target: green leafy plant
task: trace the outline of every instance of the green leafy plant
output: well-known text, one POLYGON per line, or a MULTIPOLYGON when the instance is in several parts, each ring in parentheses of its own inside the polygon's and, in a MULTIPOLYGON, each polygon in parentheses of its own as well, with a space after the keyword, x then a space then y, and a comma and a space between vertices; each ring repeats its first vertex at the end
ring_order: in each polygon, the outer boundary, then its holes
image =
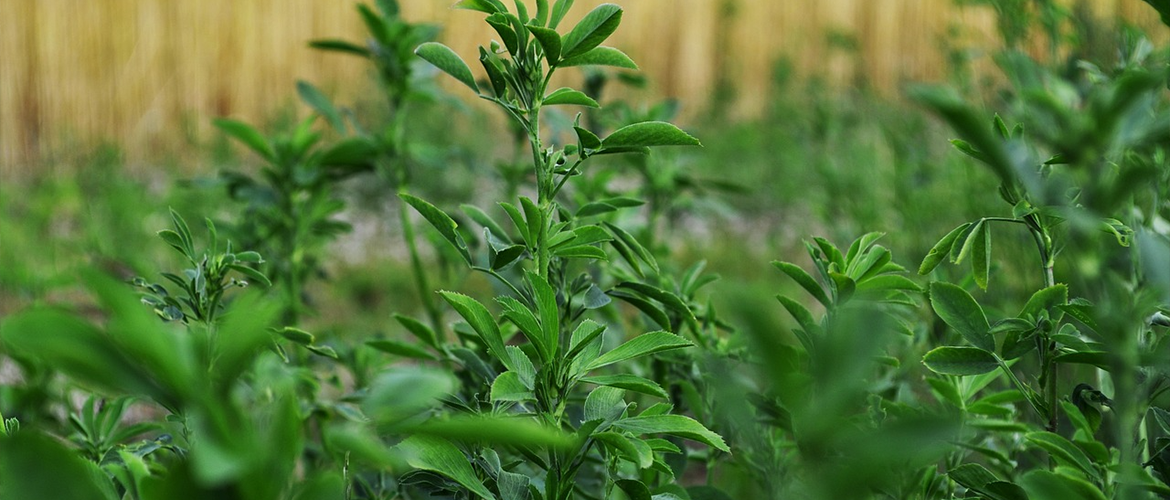
POLYGON ((667 396, 657 383, 632 374, 592 375, 601 368, 692 344, 671 332, 659 331, 639 335, 610 350, 603 351, 606 326, 583 315, 610 302, 588 273, 572 279, 571 263, 607 260, 609 255, 598 245, 609 242, 637 270, 643 264, 656 266, 650 253, 627 232, 612 224, 590 224, 561 205, 562 190, 594 155, 621 153, 646 154, 652 146, 699 145, 696 139, 666 122, 644 122, 626 126, 602 138, 575 123, 575 143, 553 148, 540 123, 544 106, 599 106, 584 93, 570 88, 548 89, 551 76, 560 68, 597 64, 633 68, 633 62, 619 50, 599 45, 619 26, 622 10, 611 3, 597 7, 564 35, 555 31, 573 2, 537 2, 533 16, 520 1, 514 14, 498 1, 461 1, 458 6, 488 14, 487 21, 503 40, 479 51, 491 92, 482 92, 469 67, 449 47, 433 42, 420 45, 416 53, 503 110, 524 131, 531 151, 537 198, 520 197, 519 206, 504 201, 500 204, 513 226, 509 232, 482 209, 466 206, 463 211, 484 228, 488 256, 485 263, 475 258, 453 218, 417 196, 402 195, 456 250, 469 267, 492 277, 510 292, 495 299, 502 309, 499 321, 479 300, 453 292, 439 293, 470 327, 457 346, 434 344, 435 337, 414 322, 411 329, 442 354, 463 365, 471 384, 455 407, 470 414, 508 414, 574 435, 569 447, 517 448, 506 453, 476 445, 462 452, 443 442, 413 443, 406 450, 421 457, 411 464, 456 482, 443 486, 428 482, 425 489, 458 489, 486 498, 533 498, 556 499, 608 497, 615 488, 640 499, 673 476, 662 455, 680 450, 667 440, 642 438, 648 434, 666 434, 695 440, 727 452, 724 440, 690 417, 669 414, 671 406, 659 403, 635 413, 636 405, 624 401, 627 393, 667 396), (665 480, 646 481, 643 474, 661 474, 665 480), (584 394, 585 385, 598 386, 584 394))
POLYGON ((246 206, 233 233, 241 244, 269 256, 271 266, 267 273, 282 290, 286 306, 284 315, 286 323, 295 325, 306 308, 306 283, 320 272, 326 244, 351 228, 336 217, 346 206, 338 192, 338 183, 345 179, 372 170, 375 147, 365 138, 346 139, 328 147, 318 147, 322 135, 312 130, 316 116, 303 120, 292 132, 267 137, 243 122, 225 119, 215 120, 216 126, 257 154, 266 164, 256 176, 234 171, 224 171, 222 177, 229 195, 246 206))
POLYGON ((984 217, 953 229, 930 250, 918 272, 928 274, 945 260, 960 264, 969 259, 974 284, 986 289, 992 275, 991 225, 1024 226, 1039 252, 1038 274, 1043 284, 1016 313, 996 317, 961 285, 935 281, 930 288, 931 308, 965 343, 939 347, 924 355, 925 366, 944 377, 934 384, 952 404, 968 411, 968 425, 994 427, 970 410, 976 406, 995 412, 995 407, 967 399, 991 381, 982 374, 999 370, 1011 384, 999 399, 1025 401, 1041 428, 1024 419, 1003 429, 1024 433, 1026 451, 1047 453, 1052 469, 1040 467, 1018 476, 1011 470, 1001 478, 972 463, 951 472, 951 479, 985 498, 1050 497, 1060 491, 1082 490, 1082 498, 1130 497, 1140 491, 1166 491, 1165 476, 1148 457, 1162 449, 1147 438, 1154 424, 1146 418, 1167 383, 1164 364, 1151 358, 1166 334, 1151 320, 1165 304, 1167 284, 1162 273, 1149 267, 1150 260, 1166 262, 1166 235, 1153 227, 1167 215, 1161 203, 1167 188, 1154 180, 1166 178, 1165 135, 1170 123, 1161 93, 1166 80, 1164 70, 1148 63, 1148 43, 1131 43, 1113 72, 1082 62, 1087 83, 1080 89, 1022 57, 1006 58, 1021 97, 1016 103, 1025 122, 1010 128, 998 115, 990 128, 983 126, 975 111, 955 95, 936 89, 918 89, 914 96, 947 121, 959 134, 954 147, 989 167, 1000 182, 999 194, 1011 208, 1010 216, 984 217), (1107 443, 1099 433, 1105 412, 1116 416, 1107 420, 1117 443, 1107 443), (1057 283, 1058 255, 1070 264, 1064 274, 1069 283, 1057 283), (1063 418, 1071 422, 1074 433, 1058 434, 1063 418), (965 386, 960 377, 982 377, 979 383, 965 386), (1105 385, 1113 389, 1112 399, 1096 389, 1105 385), (1035 370, 1030 377, 1017 375, 1023 366, 1035 370))
POLYGON ((133 285, 144 289, 143 302, 151 307, 164 321, 199 322, 205 325, 213 325, 223 307, 225 294, 229 289, 247 287, 250 279, 266 287, 271 286, 269 279, 261 272, 251 266, 265 263, 260 254, 254 251, 233 252, 231 241, 227 242, 221 253, 219 246, 218 230, 210 219, 205 220, 210 239, 210 246, 202 252, 196 251, 194 237, 186 221, 173 209, 170 213, 173 229, 159 230, 158 235, 172 248, 179 252, 192 267, 182 271, 181 275, 163 272, 162 276, 176 286, 183 295, 174 295, 162 284, 148 282, 143 278, 134 278, 133 285), (228 274, 240 275, 248 280, 238 279, 228 274))
POLYGON ((772 264, 805 291, 824 312, 818 317, 802 301, 782 294, 776 298, 796 322, 792 332, 797 344, 773 332, 756 332, 752 340, 755 347, 748 356, 763 389, 760 394, 725 383, 722 391, 742 396, 752 407, 739 409, 734 442, 745 449, 736 461, 756 479, 760 491, 773 497, 855 498, 946 498, 930 492, 937 465, 947 449, 938 443, 952 438, 957 430, 952 419, 919 410, 900 396, 898 383, 908 368, 899 362, 901 354, 912 347, 910 340, 919 333, 914 325, 920 287, 906 276, 905 269, 893 261, 891 251, 878 243, 882 233, 869 233, 853 241, 845 252, 823 237, 804 242, 815 271, 811 273, 793 262, 776 261, 772 264), (886 448, 899 441, 897 458, 888 454, 886 448))

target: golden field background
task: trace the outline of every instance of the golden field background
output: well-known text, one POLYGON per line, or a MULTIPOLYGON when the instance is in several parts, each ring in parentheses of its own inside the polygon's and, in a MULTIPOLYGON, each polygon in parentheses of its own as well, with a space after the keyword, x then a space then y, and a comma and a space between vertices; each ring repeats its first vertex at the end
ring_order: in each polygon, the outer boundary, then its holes
MULTIPOLYGON (((209 133, 210 118, 226 115, 259 122, 295 98, 294 80, 308 79, 347 103, 357 93, 370 88, 364 64, 356 58, 310 50, 305 42, 317 38, 359 39, 364 31, 351 2, 316 0, 0 0, 0 171, 20 170, 51 153, 84 148, 107 139, 124 147, 131 161, 179 153, 192 137, 209 133)), ((959 7, 949 0, 627 0, 622 28, 606 43, 627 51, 647 74, 656 93, 683 99, 693 109, 703 105, 722 77, 737 84, 735 112, 746 117, 768 100, 775 60, 785 55, 798 75, 816 75, 837 86, 863 81, 883 92, 896 93, 903 82, 937 80, 946 74, 946 40, 973 48, 993 46, 995 13, 983 7, 959 7), (856 52, 833 47, 826 33, 848 33, 857 43, 856 52)), ((472 62, 476 46, 493 37, 477 12, 450 9, 453 0, 401 0, 404 18, 443 24, 442 40, 472 62)), ((1138 0, 1082 1, 1101 19, 1124 18, 1165 39, 1165 31, 1152 8, 1138 0)), ((601 0, 578 0, 567 22, 575 21, 601 0)))

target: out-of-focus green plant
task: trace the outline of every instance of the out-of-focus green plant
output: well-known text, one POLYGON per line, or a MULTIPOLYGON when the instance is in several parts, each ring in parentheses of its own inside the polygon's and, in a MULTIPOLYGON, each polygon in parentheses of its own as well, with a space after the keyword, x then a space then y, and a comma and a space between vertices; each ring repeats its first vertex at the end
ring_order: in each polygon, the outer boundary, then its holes
MULTIPOLYGON (((423 175, 416 153, 417 145, 407 136, 411 105, 430 99, 434 91, 430 78, 425 78, 419 67, 426 68, 426 63, 415 56, 414 51, 420 44, 434 40, 440 30, 437 26, 409 22, 401 18, 398 0, 377 0, 377 11, 364 4, 356 6, 370 38, 359 44, 334 39, 316 40, 309 43, 313 48, 358 56, 367 59, 375 68, 386 105, 387 122, 366 128, 349 112, 349 125, 358 136, 367 138, 375 147, 370 158, 380 175, 391 184, 399 195, 410 193, 413 179, 423 175)), ((398 200, 399 223, 411 261, 411 268, 417 292, 432 329, 442 335, 444 329, 438 302, 432 292, 431 277, 424 266, 413 223, 405 204, 398 200)), ((347 128, 343 115, 328 98, 308 82, 298 82, 298 90, 305 101, 327 117, 339 133, 345 133, 347 128)), ((442 144, 441 148, 450 148, 450 144, 442 144)))
POLYGON ((225 119, 215 120, 216 126, 260 156, 265 163, 256 176, 236 171, 224 171, 222 176, 230 197, 246 205, 233 231, 240 244, 269 256, 267 274, 283 291, 285 306, 285 324, 295 325, 306 308, 306 287, 309 279, 321 274, 327 244, 339 235, 350 230, 350 225, 336 218, 346 206, 339 193, 339 183, 343 180, 372 170, 375 146, 363 138, 346 139, 326 147, 319 146, 321 134, 313 131, 314 116, 304 120, 291 132, 267 137, 243 122, 225 119))
MULTIPOLYGON (((804 244, 816 270, 811 274, 792 262, 776 261, 772 264, 799 285, 824 312, 818 317, 799 300, 781 294, 776 297, 798 325, 792 331, 800 348, 791 346, 782 335, 759 331, 753 338, 754 349, 746 356, 758 372, 761 394, 723 381, 724 390, 752 402, 739 403, 732 443, 742 445, 743 453, 735 458, 769 497, 838 498, 946 498, 930 492, 936 469, 957 429, 953 419, 923 411, 889 385, 914 368, 901 365, 897 356, 917 330, 914 325, 920 287, 906 276, 905 269, 892 261, 891 251, 876 243, 883 234, 869 233, 855 240, 844 252, 823 237, 804 244)), ((724 401, 728 411, 737 409, 734 401, 724 401)))
POLYGON ((1131 39, 1113 70, 1082 61, 1077 81, 1069 81, 1018 54, 1003 59, 1016 87, 1014 106, 1022 122, 1011 128, 999 115, 988 128, 973 108, 953 93, 934 88, 918 88, 913 95, 957 130, 956 148, 990 168, 1000 182, 999 193, 1011 211, 960 225, 940 240, 925 258, 919 272, 927 275, 944 261, 970 264, 973 283, 987 289, 993 271, 991 226, 1023 227, 1036 245, 1040 287, 1016 314, 992 315, 961 285, 937 281, 930 286, 931 308, 964 342, 939 347, 924 355, 925 366, 944 377, 931 382, 942 400, 964 412, 968 425, 981 430, 966 446, 991 459, 998 473, 971 462, 949 472, 950 479, 980 497, 1055 498, 1067 491, 1081 491, 1081 498, 1145 498, 1170 491, 1158 458, 1167 442, 1152 438, 1168 430, 1152 417, 1161 414, 1159 399, 1170 381, 1162 353, 1166 331, 1153 320, 1168 303, 1170 284, 1161 268, 1170 258, 1165 231, 1170 109, 1163 94, 1166 81, 1165 64, 1152 59, 1148 41, 1131 39), (1015 416, 996 408, 1008 401, 1023 401, 1033 418, 1018 417, 999 428, 981 414, 1015 416), (998 393, 997 402, 969 399, 993 380, 985 375, 997 371, 1007 378, 1009 390, 998 393), (1036 465, 1022 469, 1010 467, 1014 456, 1036 465), (1048 454, 1049 468, 1040 464, 1035 455, 1048 454), (1015 445, 1013 433, 1022 433, 1024 446, 1015 445), (1072 431, 1060 432, 1066 419, 1072 431))

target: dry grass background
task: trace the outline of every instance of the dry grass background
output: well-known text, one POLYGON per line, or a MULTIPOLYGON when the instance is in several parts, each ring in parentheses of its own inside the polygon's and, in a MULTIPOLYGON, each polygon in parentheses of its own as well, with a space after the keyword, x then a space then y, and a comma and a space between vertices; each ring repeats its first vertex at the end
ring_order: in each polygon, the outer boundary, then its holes
MULTIPOLYGON (((101 140, 112 140, 123 146, 132 162, 183 153, 193 134, 209 134, 209 118, 225 115, 259 121, 295 97, 294 80, 307 79, 345 99, 368 88, 364 67, 358 59, 308 50, 306 40, 327 37, 358 39, 363 31, 351 2, 314 0, 5 0, 0 1, 0 171, 14 172, 64 149, 84 149, 101 140)), ((625 50, 643 67, 657 92, 700 106, 723 77, 737 83, 736 112, 748 116, 768 100, 775 60, 787 55, 797 75, 818 75, 835 85, 863 80, 885 92, 896 92, 902 82, 938 79, 946 72, 944 40, 957 27, 961 44, 984 47, 994 43, 994 14, 985 8, 959 7, 947 0, 627 0, 623 26, 609 43, 625 50), (855 52, 832 48, 826 32, 849 33, 858 44, 855 52)), ((406 19, 442 23, 444 40, 471 61, 476 46, 492 36, 476 12, 450 9, 453 0, 400 0, 406 19)), ((1162 29, 1153 10, 1139 0, 1086 0, 1101 17, 1123 16, 1152 32, 1162 29)), ((569 20, 573 22, 601 0, 578 0, 569 20)))

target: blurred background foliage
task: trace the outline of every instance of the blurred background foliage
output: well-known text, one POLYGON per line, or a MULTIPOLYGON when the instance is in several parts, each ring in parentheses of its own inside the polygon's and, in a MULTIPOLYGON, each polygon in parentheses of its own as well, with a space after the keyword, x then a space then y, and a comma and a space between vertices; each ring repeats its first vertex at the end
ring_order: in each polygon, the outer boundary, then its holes
MULTIPOLYGON (((948 148, 951 134, 901 94, 906 83, 942 80, 994 106, 1005 79, 993 55, 1004 49, 1019 49, 1056 67, 1084 58, 1108 65, 1117 55, 1125 29, 1145 32, 1156 42, 1167 38, 1154 10, 1139 0, 1040 2, 1053 8, 1016 8, 1000 0, 917 2, 820 1, 814 2, 695 1, 683 10, 647 0, 627 6, 626 25, 611 41, 640 63, 639 78, 592 77, 611 121, 663 112, 648 105, 625 106, 624 101, 666 105, 707 147, 654 159, 655 168, 685 171, 674 205, 669 243, 683 266, 702 260, 723 277, 711 294, 748 328, 775 329, 785 319, 761 313, 758 290, 773 290, 776 279, 760 273, 758 263, 801 254, 801 238, 814 233, 842 243, 873 229, 889 232, 886 243, 896 254, 917 260, 951 222, 988 212, 996 197, 972 195, 963 186, 989 183, 992 176, 948 148), (723 180, 727 188, 711 195, 685 189, 687 182, 723 180)), ((67 7, 44 1, 18 0, 0 5, 9 28, 0 31, 0 172, 0 235, 0 314, 67 292, 72 268, 93 265, 123 276, 137 276, 172 261, 149 243, 156 228, 165 226, 168 205, 202 217, 227 218, 234 209, 214 178, 217 170, 255 164, 256 158, 213 129, 212 117, 246 118, 267 131, 287 130, 309 111, 295 99, 294 79, 310 79, 338 103, 349 103, 359 123, 376 124, 391 121, 373 74, 360 58, 330 55, 307 47, 309 39, 362 37, 354 11, 319 2, 165 3, 108 0, 67 7)), ((354 230, 334 243, 325 270, 336 285, 314 293, 318 313, 307 321, 356 337, 381 330, 390 312, 415 312, 420 306, 409 275, 401 231, 385 202, 388 184, 361 178, 342 184, 350 206, 343 218, 354 230)), ((438 86, 416 101, 404 133, 424 171, 413 189, 438 202, 494 199, 515 189, 505 164, 518 156, 516 146, 495 136, 496 119, 477 104, 451 97, 438 86)), ((472 16, 460 16, 445 2, 403 1, 403 19, 441 23, 440 39, 464 55, 485 35, 472 16)), ((464 279, 440 272, 440 284, 464 279)))

